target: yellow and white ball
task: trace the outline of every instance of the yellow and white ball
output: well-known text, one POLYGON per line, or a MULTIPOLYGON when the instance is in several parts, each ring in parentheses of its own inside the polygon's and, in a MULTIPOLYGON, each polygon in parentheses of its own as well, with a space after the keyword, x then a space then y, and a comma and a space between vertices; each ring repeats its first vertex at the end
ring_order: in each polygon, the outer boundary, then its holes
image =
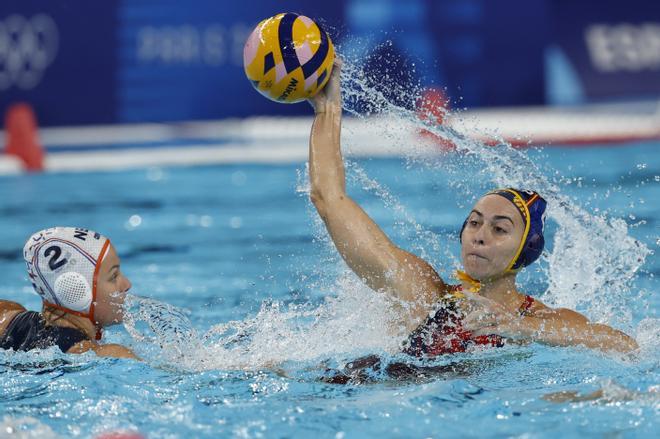
POLYGON ((259 23, 248 38, 244 48, 244 67, 246 75, 258 92, 274 101, 284 103, 296 103, 313 96, 324 87, 330 76, 335 55, 333 45, 327 33, 310 18, 292 13, 281 13, 259 23))

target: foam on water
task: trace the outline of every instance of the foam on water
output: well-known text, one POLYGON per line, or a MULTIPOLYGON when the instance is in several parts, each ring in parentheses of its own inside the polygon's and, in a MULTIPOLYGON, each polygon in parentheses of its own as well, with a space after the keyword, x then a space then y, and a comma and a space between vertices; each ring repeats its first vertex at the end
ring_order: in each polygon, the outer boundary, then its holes
POLYGON ((655 359, 656 361, 656 367, 660 365, 660 319, 652 318, 645 318, 637 325, 635 337, 640 347, 641 357, 655 359))
POLYGON ((0 437, 6 438, 27 439, 55 439, 61 437, 54 432, 48 425, 41 423, 38 419, 31 417, 27 417, 13 418, 9 416, 4 416, 0 423, 0 437))
POLYGON ((263 303, 256 315, 239 321, 232 321, 216 325, 203 334, 198 333, 182 310, 155 300, 128 295, 127 300, 125 326, 133 338, 140 343, 137 353, 153 363, 191 370, 221 369, 226 370, 236 369, 249 370, 261 369, 275 366, 285 362, 304 362, 334 358, 338 361, 366 351, 387 351, 393 353, 397 350, 400 342, 392 328, 393 317, 390 306, 382 295, 374 294, 352 275, 347 274, 338 279, 335 285, 338 296, 328 297, 322 305, 293 305, 285 306, 276 301, 263 303))
MULTIPOLYGON (((537 190, 548 202, 547 217, 556 224, 556 231, 551 251, 546 251, 548 289, 542 298, 551 305, 580 309, 595 321, 619 324, 631 324, 625 301, 632 299, 632 280, 651 252, 646 246, 628 235, 628 226, 624 220, 589 213, 578 202, 562 194, 560 185, 547 177, 554 174, 546 164, 542 168, 522 151, 515 149, 498 137, 496 133, 484 132, 484 136, 500 140, 494 147, 471 139, 450 128, 436 124, 433 114, 426 114, 428 122, 421 121, 418 113, 403 106, 394 104, 386 99, 382 92, 369 86, 368 75, 355 63, 346 62, 343 70, 342 85, 346 96, 344 100, 348 105, 347 111, 358 117, 364 117, 350 107, 351 102, 367 100, 382 112, 400 119, 405 125, 412 124, 454 144, 459 155, 452 167, 446 160, 439 163, 429 160, 425 164, 440 172, 453 172, 455 179, 462 181, 457 187, 474 200, 483 192, 483 187, 502 187, 509 186, 537 190)), ((421 231, 415 220, 408 220, 409 226, 418 232, 424 246, 434 248, 441 237, 436 237, 429 231, 421 231)), ((395 139, 401 138, 401 124, 388 124, 389 130, 382 135, 395 139)), ((405 90, 412 107, 424 91, 411 85, 412 89, 405 90)), ((384 198, 389 204, 396 204, 394 196, 388 193, 384 198)), ((429 146, 420 141, 420 148, 425 149, 429 146)), ((350 135, 346 144, 350 149, 350 135)))
MULTIPOLYGON (((541 193, 548 202, 548 217, 556 229, 551 248, 544 253, 542 266, 548 287, 542 298, 551 305, 578 309, 594 320, 619 325, 631 325, 631 316, 626 303, 633 298, 634 277, 651 252, 645 245, 629 236, 627 224, 623 220, 589 213, 576 201, 561 193, 561 183, 551 179, 552 171, 545 165, 534 162, 526 154, 501 141, 496 146, 488 146, 432 121, 422 122, 414 109, 422 93, 422 89, 413 84, 395 84, 388 89, 399 95, 396 103, 386 97, 368 73, 346 59, 342 73, 345 111, 360 119, 377 111, 391 120, 383 135, 400 142, 406 141, 411 126, 431 133, 454 144, 457 151, 451 158, 428 157, 430 142, 421 140, 416 151, 408 157, 412 166, 419 165, 451 175, 452 189, 473 201, 487 188, 509 186, 532 189, 541 193)), ((256 369, 270 367, 289 361, 311 362, 331 358, 339 360, 367 352, 396 352, 402 339, 393 305, 382 295, 374 293, 362 284, 335 255, 331 260, 340 274, 327 282, 336 295, 327 298, 321 305, 265 302, 255 316, 216 325, 203 335, 196 331, 183 311, 150 299, 132 297, 128 299, 125 325, 132 337, 146 347, 137 353, 153 362, 192 370, 215 369, 256 369)), ((459 261, 448 249, 447 241, 457 237, 435 233, 425 228, 387 188, 374 179, 358 164, 350 162, 346 165, 348 178, 376 196, 397 218, 397 229, 414 236, 412 251, 429 260, 443 259, 444 265, 458 267, 459 261)), ((657 350, 658 320, 647 319, 638 329, 638 339, 651 351, 657 350)), ((316 214, 310 209, 313 218, 316 238, 334 255, 334 248, 316 214)), ((306 195, 309 190, 306 173, 301 172, 298 191, 306 195)), ((346 132, 343 138, 343 148, 350 150, 352 132, 346 132)))

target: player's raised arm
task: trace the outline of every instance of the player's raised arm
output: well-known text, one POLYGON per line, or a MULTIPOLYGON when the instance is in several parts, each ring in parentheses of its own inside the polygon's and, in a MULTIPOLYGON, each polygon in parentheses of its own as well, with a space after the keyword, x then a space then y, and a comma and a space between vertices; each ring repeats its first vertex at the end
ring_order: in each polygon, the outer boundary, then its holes
MULTIPOLYGON (((311 198, 337 249, 350 268, 374 290, 384 291, 411 305, 410 309, 415 317, 423 318, 428 314, 429 308, 445 289, 445 285, 436 272, 427 262, 393 244, 380 228, 346 192, 344 167, 340 146, 341 120, 342 116, 340 82, 341 62, 336 62, 330 80, 325 89, 309 100, 315 111, 315 119, 311 130, 309 167, 311 184, 311 198)), ((412 319, 411 326, 418 325, 418 319, 412 319)))

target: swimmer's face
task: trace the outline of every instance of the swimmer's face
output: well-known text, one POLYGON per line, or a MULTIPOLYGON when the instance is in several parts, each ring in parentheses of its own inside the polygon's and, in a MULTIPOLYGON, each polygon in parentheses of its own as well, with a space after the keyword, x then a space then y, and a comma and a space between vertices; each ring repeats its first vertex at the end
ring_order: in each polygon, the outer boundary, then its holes
POLYGON ((462 235, 462 243, 461 256, 466 273, 478 280, 484 281, 496 278, 502 275, 516 254, 524 232, 524 225, 520 214, 511 202, 499 195, 492 194, 485 196, 478 201, 469 215, 467 223, 462 235))
POLYGON ((94 315, 97 322, 102 326, 107 326, 123 322, 123 313, 122 309, 126 293, 131 287, 131 282, 123 274, 120 269, 120 260, 113 246, 111 244, 99 270, 97 282, 97 290, 94 315))

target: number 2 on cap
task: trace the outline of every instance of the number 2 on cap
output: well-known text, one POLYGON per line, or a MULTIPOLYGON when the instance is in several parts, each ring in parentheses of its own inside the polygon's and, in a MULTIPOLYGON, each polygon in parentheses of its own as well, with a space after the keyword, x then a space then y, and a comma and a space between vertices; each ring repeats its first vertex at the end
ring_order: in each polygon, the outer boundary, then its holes
POLYGON ((65 258, 59 261, 57 260, 60 258, 62 251, 59 246, 51 246, 45 250, 44 255, 47 257, 54 253, 54 255, 49 261, 49 267, 53 272, 67 263, 67 259, 65 258))

